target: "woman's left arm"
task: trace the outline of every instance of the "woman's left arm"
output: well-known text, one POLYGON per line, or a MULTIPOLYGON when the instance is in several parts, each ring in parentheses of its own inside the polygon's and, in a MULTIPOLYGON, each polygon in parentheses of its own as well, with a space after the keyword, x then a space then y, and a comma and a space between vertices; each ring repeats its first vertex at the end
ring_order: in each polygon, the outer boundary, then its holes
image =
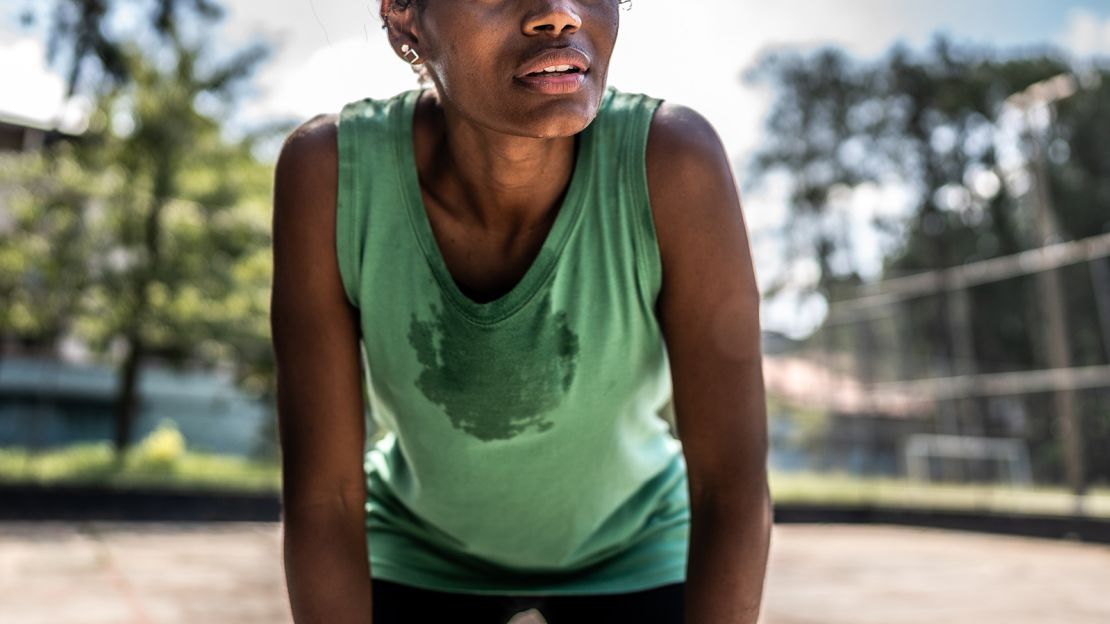
POLYGON ((663 103, 652 123, 647 150, 648 184, 664 276, 656 307, 670 360, 677 427, 688 469, 691 518, 685 599, 686 624, 755 624, 758 620, 769 548, 773 513, 767 478, 767 417, 761 364, 760 297, 738 192, 727 156, 715 131, 705 119, 690 109, 663 103))

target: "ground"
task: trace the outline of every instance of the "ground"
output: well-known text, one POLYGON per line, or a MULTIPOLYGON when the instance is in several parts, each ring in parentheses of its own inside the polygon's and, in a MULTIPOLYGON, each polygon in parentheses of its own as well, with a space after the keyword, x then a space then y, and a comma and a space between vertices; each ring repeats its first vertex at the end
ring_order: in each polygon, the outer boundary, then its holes
MULTIPOLYGON (((816 525, 775 525, 761 624, 1104 624, 1110 621, 1110 603, 1104 594, 1110 586, 1110 546, 899 527, 816 525)), ((281 566, 280 526, 270 523, 187 524, 139 524, 100 522, 58 523, 0 523, 0 622, 7 624, 165 624, 189 622, 253 624, 290 622, 281 566)))

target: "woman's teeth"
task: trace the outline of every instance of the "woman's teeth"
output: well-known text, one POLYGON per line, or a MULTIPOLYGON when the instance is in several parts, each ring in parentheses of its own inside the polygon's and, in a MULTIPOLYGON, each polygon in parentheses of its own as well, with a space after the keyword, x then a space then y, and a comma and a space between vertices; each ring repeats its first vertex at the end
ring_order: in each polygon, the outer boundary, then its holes
POLYGON ((570 65, 559 65, 555 66, 549 66, 540 71, 534 72, 528 75, 533 76, 554 75, 573 74, 580 73, 581 70, 578 67, 570 65))

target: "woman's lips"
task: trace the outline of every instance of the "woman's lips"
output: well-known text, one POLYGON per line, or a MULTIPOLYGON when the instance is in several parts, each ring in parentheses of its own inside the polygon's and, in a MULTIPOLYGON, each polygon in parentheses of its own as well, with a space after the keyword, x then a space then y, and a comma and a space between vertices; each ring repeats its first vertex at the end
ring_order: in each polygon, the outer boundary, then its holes
POLYGON ((516 77, 514 81, 529 89, 542 94, 555 95, 575 93, 580 90, 589 71, 551 75, 545 75, 539 74, 516 77))
POLYGON ((514 77, 514 82, 540 94, 555 95, 569 94, 579 91, 585 82, 591 66, 590 57, 583 51, 571 45, 566 45, 561 47, 551 47, 539 50, 519 67, 514 77), (545 72, 548 68, 554 72, 545 72))

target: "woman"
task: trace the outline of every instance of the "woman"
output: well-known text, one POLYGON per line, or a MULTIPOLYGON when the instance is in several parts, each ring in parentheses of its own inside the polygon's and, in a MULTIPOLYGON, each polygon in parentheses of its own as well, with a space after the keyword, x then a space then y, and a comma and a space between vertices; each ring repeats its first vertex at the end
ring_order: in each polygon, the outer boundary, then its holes
POLYGON ((711 125, 690 109, 606 86, 607 68, 618 30, 618 0, 382 0, 381 15, 396 55, 423 71, 435 87, 351 103, 340 114, 313 118, 287 138, 276 169, 272 311, 283 466, 284 564, 296 622, 505 622, 514 614, 535 606, 549 622, 756 623, 771 527, 757 288, 738 195, 724 151, 711 125), (365 355, 371 412, 392 432, 365 454, 361 355, 365 355), (657 415, 673 393, 679 445, 657 415))

